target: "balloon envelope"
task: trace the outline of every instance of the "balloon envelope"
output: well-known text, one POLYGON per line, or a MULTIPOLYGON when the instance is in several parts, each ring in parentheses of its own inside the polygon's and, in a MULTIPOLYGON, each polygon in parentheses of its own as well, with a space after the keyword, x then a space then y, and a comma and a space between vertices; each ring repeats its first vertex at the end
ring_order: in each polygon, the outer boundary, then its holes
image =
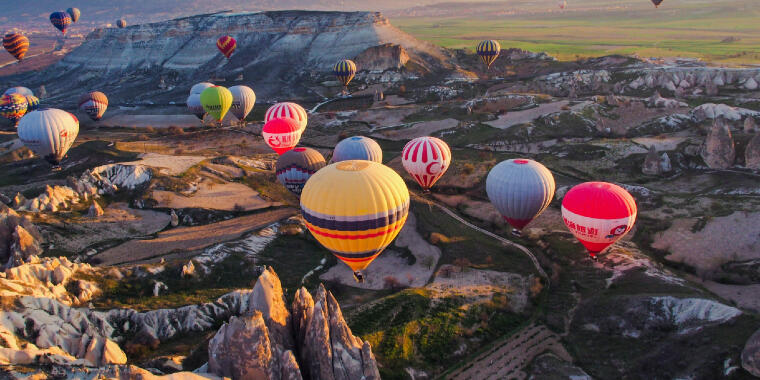
POLYGON ((476 52, 489 69, 492 64, 498 57, 501 51, 500 44, 495 40, 484 40, 477 45, 476 52))
POLYGON ((3 41, 3 45, 6 50, 19 61, 23 59, 28 50, 29 46, 29 42, 28 38, 18 33, 9 33, 4 36, 3 41))
POLYGON ((220 51, 228 60, 233 53, 237 46, 236 41, 233 37, 229 36, 224 36, 219 38, 217 42, 217 46, 220 51))
POLYGON ((451 162, 451 152, 449 147, 444 141, 434 137, 426 136, 413 139, 406 144, 402 151, 402 163, 405 169, 424 190, 427 190, 435 184, 439 178, 443 176, 449 167, 451 162))
POLYGON ((30 112, 37 110, 39 108, 40 102, 38 98, 35 96, 31 95, 25 97, 27 101, 27 113, 30 112))
POLYGON ((199 94, 199 95, 206 89, 214 86, 214 84, 207 82, 201 82, 196 84, 191 87, 190 94, 199 94))
POLYGON ((344 59, 335 64, 333 70, 335 75, 340 82, 346 87, 354 77, 357 71, 356 65, 352 60, 344 59))
POLYGON ((659 8, 659 5, 664 1, 662 0, 651 0, 651 1, 657 9, 658 6, 659 8))
POLYGON ((20 140, 29 148, 37 154, 45 159, 53 165, 58 165, 74 142, 79 132, 79 121, 73 114, 57 109, 43 109, 29 113, 23 118, 19 124, 17 132, 20 140))
POLYGON ((28 104, 25 96, 18 93, 13 93, 0 97, 0 116, 10 120, 15 126, 21 118, 26 114, 28 104))
POLYGON ((187 106, 191 113, 192 113, 202 121, 206 112, 201 103, 200 98, 200 94, 190 94, 187 100, 187 106))
POLYGON ((369 161, 349 160, 326 166, 311 177, 306 184, 301 195, 301 208, 308 228, 316 239, 355 272, 365 269, 396 237, 407 219, 410 203, 409 192, 402 178, 393 170, 381 164, 369 161))
POLYGON ((125 19, 121 19, 117 20, 116 24, 118 28, 124 28, 128 25, 127 24, 125 19))
POLYGON ((321 153, 311 148, 297 147, 282 154, 279 158, 276 164, 276 175, 279 181, 290 191, 296 194, 300 195, 304 186, 309 178, 315 173, 326 165, 325 160, 321 153))
POLYGON ((33 96, 34 94, 31 89, 24 87, 19 86, 15 87, 12 87, 8 89, 4 92, 4 95, 15 94, 19 94, 25 96, 33 96))
POLYGON ((290 118, 295 120, 299 123, 301 131, 303 131, 307 124, 307 113, 305 109, 296 103, 288 102, 284 102, 280 103, 277 103, 268 109, 265 115, 265 123, 276 118, 290 118))
POLYGON ((280 155, 294 148, 298 143, 301 136, 301 132, 299 124, 295 120, 288 118, 277 118, 266 122, 262 130, 262 137, 267 145, 280 155))
POLYGON ((382 163, 382 149, 376 141, 370 138, 362 136, 352 136, 341 141, 335 146, 331 160, 331 163, 349 160, 367 160, 382 163))
POLYGON ((214 86, 204 90, 200 95, 200 100, 204 110, 216 120, 221 122, 231 106, 233 98, 229 90, 220 86, 214 86))
POLYGON ((50 16, 50 20, 54 27, 61 31, 65 35, 67 29, 72 22, 71 16, 68 13, 59 11, 60 12, 53 12, 50 16))
POLYGON ((99 121, 107 109, 108 105, 108 97, 102 92, 95 91, 84 94, 79 101, 79 108, 89 116, 93 121, 99 121))
POLYGON ((68 7, 67 12, 70 16, 72 20, 72 22, 76 23, 80 17, 81 13, 79 9, 77 8, 69 8, 68 7))
POLYGON ((569 190, 563 199, 561 209, 564 222, 570 231, 588 250, 590 254, 594 256, 627 234, 634 225, 637 214, 637 207, 634 199, 626 190, 619 186, 604 182, 587 182, 576 186, 569 190))
POLYGON ((554 196, 555 188, 555 181, 550 171, 544 166, 536 161, 525 159, 510 159, 497 164, 489 173, 486 180, 486 189, 489 199, 507 222, 516 229, 522 229, 546 209, 554 196))
POLYGON ((247 86, 239 85, 228 88, 233 97, 232 104, 230 110, 237 119, 244 120, 253 108, 256 100, 256 96, 253 90, 247 86))

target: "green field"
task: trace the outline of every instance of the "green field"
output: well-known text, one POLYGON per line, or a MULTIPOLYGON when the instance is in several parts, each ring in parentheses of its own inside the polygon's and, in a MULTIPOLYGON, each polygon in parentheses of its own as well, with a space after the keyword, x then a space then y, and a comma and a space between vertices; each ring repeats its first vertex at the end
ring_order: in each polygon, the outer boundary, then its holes
POLYGON ((503 48, 515 47, 533 51, 544 51, 562 60, 613 54, 638 55, 642 57, 684 57, 701 58, 714 64, 752 64, 760 62, 760 3, 756 0, 667 0, 656 10, 647 0, 569 0, 567 10, 559 11, 555 1, 516 0, 506 3, 446 4, 438 6, 435 13, 423 7, 411 17, 402 15, 390 16, 394 25, 418 38, 449 48, 466 48, 472 50, 478 41, 486 38, 499 40, 503 48))

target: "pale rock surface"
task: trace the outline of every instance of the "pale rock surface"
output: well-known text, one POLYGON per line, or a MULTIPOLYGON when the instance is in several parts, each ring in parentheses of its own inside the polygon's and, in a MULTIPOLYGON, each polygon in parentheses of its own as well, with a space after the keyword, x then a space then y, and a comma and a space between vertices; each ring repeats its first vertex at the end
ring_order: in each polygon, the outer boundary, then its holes
POLYGON ((696 122, 700 122, 709 119, 716 119, 723 118, 724 120, 739 121, 746 117, 760 117, 760 112, 738 107, 734 107, 724 104, 705 103, 695 108, 690 112, 696 122))
POLYGON ((756 170, 760 170, 760 132, 751 139, 745 149, 745 166, 749 169, 756 170))
POLYGON ((732 166, 734 162, 736 153, 734 143, 731 132, 728 126, 717 120, 710 130, 702 147, 701 156, 708 167, 712 169, 726 169, 732 166))
POLYGON ((745 133, 753 133, 758 130, 757 129, 757 125, 753 117, 747 117, 744 122, 743 127, 745 133))
POLYGON ((104 214, 104 212, 102 208, 99 204, 98 202, 93 201, 93 202, 88 210, 87 216, 90 217, 94 218, 105 215, 104 214))
POLYGON ((742 367, 751 374, 756 377, 760 377, 760 330, 758 330, 748 339, 741 354, 742 367))
POLYGON ((43 251, 41 247, 43 240, 41 235, 36 227, 27 216, 21 216, 13 210, 7 207, 0 208, 0 264, 7 268, 15 266, 28 261, 33 256, 39 255, 43 251))

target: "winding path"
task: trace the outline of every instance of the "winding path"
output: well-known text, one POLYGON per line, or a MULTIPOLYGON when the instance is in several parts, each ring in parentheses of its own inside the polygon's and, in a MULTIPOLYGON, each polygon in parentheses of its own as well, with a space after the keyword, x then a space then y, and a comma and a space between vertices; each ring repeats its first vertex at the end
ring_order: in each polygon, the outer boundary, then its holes
POLYGON ((507 246, 509 246, 519 250, 530 258, 539 274, 548 281, 549 277, 540 265, 537 258, 535 256, 528 248, 504 238, 470 223, 448 208, 432 200, 422 197, 415 193, 411 192, 410 193, 413 197, 418 200, 434 206, 438 208, 462 224, 472 229, 482 233, 498 241, 507 246))

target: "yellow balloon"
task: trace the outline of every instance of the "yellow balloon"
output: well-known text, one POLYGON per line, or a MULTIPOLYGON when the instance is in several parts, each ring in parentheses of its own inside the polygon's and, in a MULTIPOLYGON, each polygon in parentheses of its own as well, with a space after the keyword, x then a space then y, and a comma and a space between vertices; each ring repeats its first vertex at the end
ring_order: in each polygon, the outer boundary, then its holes
POLYGON ((204 89, 200 96, 200 100, 204 110, 218 121, 222 120, 230 108, 233 101, 233 97, 230 91, 224 87, 220 86, 215 86, 204 89))
POLYGON ((314 237, 326 248, 355 272, 365 269, 397 236, 407 219, 410 202, 409 192, 403 179, 393 170, 379 163, 362 160, 346 160, 327 166, 316 173, 308 180, 301 194, 301 207, 307 226, 314 237))

